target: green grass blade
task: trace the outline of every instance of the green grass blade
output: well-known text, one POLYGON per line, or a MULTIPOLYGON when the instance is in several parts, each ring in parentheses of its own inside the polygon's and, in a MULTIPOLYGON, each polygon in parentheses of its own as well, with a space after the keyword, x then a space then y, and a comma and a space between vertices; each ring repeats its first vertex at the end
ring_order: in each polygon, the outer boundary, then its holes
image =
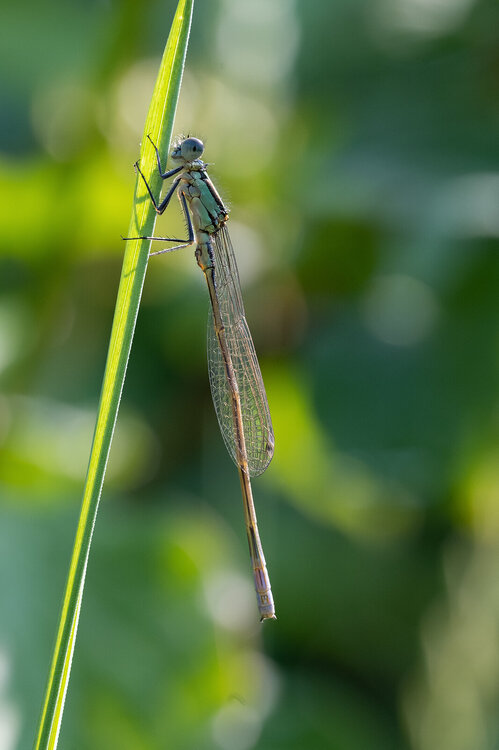
MULTIPOLYGON (((49 677, 34 750, 56 750, 69 679, 91 541, 122 391, 148 260, 150 241, 127 241, 97 419, 84 491, 81 511, 69 571, 49 677)), ((164 155, 168 153, 188 43, 194 0, 179 0, 176 12, 161 64, 146 122, 140 157, 141 169, 156 195, 160 193, 161 179, 157 172, 154 150, 146 137, 148 133, 164 155)), ((137 179, 129 236, 153 235, 156 216, 142 180, 137 179)))

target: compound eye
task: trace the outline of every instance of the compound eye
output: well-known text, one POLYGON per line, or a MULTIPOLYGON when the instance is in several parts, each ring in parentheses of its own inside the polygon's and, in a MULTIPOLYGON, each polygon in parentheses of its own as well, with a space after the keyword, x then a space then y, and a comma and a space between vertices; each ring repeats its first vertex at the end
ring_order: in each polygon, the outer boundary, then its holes
POLYGON ((194 138, 187 138, 182 142, 181 147, 181 154, 185 161, 193 161, 201 157, 204 150, 204 146, 201 140, 194 138))

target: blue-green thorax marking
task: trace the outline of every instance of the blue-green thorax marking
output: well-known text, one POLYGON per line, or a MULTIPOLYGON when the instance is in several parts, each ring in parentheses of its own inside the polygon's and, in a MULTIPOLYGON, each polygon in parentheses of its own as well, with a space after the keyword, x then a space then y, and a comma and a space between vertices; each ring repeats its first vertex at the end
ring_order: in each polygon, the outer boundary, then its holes
POLYGON ((185 194, 191 213, 194 232, 198 244, 204 243, 209 239, 206 235, 214 234, 224 225, 228 218, 228 212, 221 198, 206 172, 205 163, 199 159, 189 164, 189 166, 180 176, 179 192, 185 194))

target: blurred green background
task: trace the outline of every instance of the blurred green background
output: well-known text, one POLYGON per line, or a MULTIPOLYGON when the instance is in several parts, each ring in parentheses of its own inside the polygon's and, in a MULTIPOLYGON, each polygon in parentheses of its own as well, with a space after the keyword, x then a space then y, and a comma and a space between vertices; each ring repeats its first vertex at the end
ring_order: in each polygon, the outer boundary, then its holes
MULTIPOLYGON (((237 476, 220 436, 209 393, 205 349, 207 294, 191 250, 151 259, 90 561, 60 747, 82 750, 251 750, 488 750, 499 747, 499 9, 495 0, 216 0, 197 3, 175 130, 204 138, 211 176, 231 208, 230 228, 238 258, 247 311, 268 392, 276 436, 275 460, 253 489, 277 607, 278 621, 258 624, 237 476)), ((93 431, 129 216, 142 127, 175 2, 28 1, 3 7, 0 31, 0 248, 0 748, 30 748, 43 696, 93 431)), ((158 233, 184 231, 177 204, 158 222, 158 233)))

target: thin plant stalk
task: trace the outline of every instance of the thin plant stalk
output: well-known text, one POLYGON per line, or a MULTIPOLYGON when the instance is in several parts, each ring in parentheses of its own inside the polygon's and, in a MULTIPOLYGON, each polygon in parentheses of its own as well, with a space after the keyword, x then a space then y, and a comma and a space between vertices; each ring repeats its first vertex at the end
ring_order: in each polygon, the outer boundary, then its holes
MULTIPOLYGON (((96 424, 84 489, 82 505, 63 601, 50 671, 34 750, 56 750, 69 680, 91 542, 111 444, 119 407, 148 261, 150 242, 143 240, 128 240, 126 246, 96 424)), ((146 137, 149 133, 162 152, 168 154, 188 43, 194 0, 179 0, 159 71, 145 126, 140 157, 141 169, 159 195, 161 179, 157 173, 154 148, 146 137)), ((149 236, 153 234, 156 214, 149 200, 142 180, 137 180, 128 236, 149 236)))

